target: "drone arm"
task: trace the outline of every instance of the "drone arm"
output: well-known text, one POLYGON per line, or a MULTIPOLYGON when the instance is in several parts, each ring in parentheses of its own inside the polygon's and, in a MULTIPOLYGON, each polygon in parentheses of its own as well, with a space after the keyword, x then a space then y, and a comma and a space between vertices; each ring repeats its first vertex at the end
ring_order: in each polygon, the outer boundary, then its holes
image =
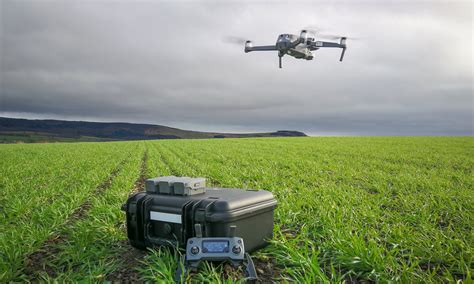
POLYGON ((340 60, 338 60, 342 62, 343 60, 344 55, 346 50, 346 47, 344 46, 341 53, 340 60))
POLYGON ((340 61, 342 61, 346 50, 345 37, 342 41, 341 39, 341 43, 328 42, 322 41, 317 41, 311 42, 307 45, 309 46, 311 50, 313 50, 321 48, 342 48, 341 56, 340 57, 340 61))
POLYGON ((245 52, 258 51, 273 51, 277 50, 276 46, 274 45, 269 45, 267 46, 256 46, 246 47, 245 52))
POLYGON ((344 48, 345 46, 345 45, 338 43, 331 42, 319 41, 316 41, 308 43, 309 46, 315 48, 321 48, 325 47, 336 48, 344 48))

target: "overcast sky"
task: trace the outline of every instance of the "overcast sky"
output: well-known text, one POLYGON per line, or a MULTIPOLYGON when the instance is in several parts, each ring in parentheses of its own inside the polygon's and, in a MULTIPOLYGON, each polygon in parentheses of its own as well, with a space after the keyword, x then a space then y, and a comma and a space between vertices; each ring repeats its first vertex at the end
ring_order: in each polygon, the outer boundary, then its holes
POLYGON ((210 131, 270 131, 282 129, 300 130, 312 135, 473 135, 473 5, 471 1, 338 1, 242 2, 213 1, 199 2, 153 1, 0 1, 0 44, 0 116, 78 120, 137 122, 159 124, 188 129, 210 131), (360 37, 357 41, 349 41, 344 63, 339 62, 340 49, 323 49, 315 52, 314 61, 308 61, 284 56, 283 69, 279 69, 277 52, 254 52, 245 54, 242 47, 223 40, 230 35, 252 39, 255 46, 273 44, 280 33, 299 34, 301 29, 309 26, 322 28, 325 32, 360 37))

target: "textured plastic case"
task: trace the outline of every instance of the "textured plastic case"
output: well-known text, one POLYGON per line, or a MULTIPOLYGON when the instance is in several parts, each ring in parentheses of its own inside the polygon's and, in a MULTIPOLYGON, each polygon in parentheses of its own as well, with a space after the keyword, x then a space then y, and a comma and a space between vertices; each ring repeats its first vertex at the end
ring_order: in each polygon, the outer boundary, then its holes
POLYGON ((277 203, 271 192, 263 190, 249 190, 222 188, 205 188, 204 193, 186 196, 159 194, 147 192, 140 192, 130 196, 122 208, 126 213, 127 232, 130 243, 135 247, 143 249, 156 245, 178 246, 184 248, 188 239, 195 237, 194 224, 201 224, 203 237, 228 237, 230 226, 236 226, 235 235, 245 239, 246 252, 251 252, 266 245, 268 240, 273 237, 274 211, 277 203))

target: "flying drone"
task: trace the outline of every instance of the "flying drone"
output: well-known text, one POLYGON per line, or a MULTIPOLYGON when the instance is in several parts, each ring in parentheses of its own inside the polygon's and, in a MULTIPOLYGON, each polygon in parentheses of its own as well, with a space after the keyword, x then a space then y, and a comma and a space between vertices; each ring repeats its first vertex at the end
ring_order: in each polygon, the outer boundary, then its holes
POLYGON ((286 54, 295 58, 300 59, 312 60, 314 56, 312 52, 320 49, 321 48, 341 48, 342 50, 339 61, 342 61, 347 47, 346 44, 347 37, 341 36, 331 36, 331 38, 339 38, 339 43, 335 42, 318 41, 314 38, 309 36, 309 32, 306 30, 302 30, 299 36, 292 34, 280 34, 278 37, 275 45, 258 46, 254 46, 250 40, 246 40, 244 51, 246 53, 254 51, 278 51, 279 61, 279 68, 282 68, 282 57, 286 54))

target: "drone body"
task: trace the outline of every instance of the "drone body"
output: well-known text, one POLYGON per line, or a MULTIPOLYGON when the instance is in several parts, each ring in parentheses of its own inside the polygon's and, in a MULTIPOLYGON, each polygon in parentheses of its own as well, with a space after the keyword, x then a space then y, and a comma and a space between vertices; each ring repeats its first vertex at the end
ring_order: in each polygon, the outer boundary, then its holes
POLYGON ((286 54, 295 58, 301 59, 312 60, 314 56, 312 52, 322 48, 341 48, 342 52, 340 58, 342 62, 346 48, 346 37, 340 37, 340 43, 321 41, 316 41, 315 38, 308 37, 308 33, 306 30, 302 30, 300 35, 288 34, 280 34, 275 45, 259 46, 253 46, 251 41, 246 41, 244 51, 247 53, 253 51, 278 51, 279 61, 279 67, 282 68, 282 57, 286 54))

